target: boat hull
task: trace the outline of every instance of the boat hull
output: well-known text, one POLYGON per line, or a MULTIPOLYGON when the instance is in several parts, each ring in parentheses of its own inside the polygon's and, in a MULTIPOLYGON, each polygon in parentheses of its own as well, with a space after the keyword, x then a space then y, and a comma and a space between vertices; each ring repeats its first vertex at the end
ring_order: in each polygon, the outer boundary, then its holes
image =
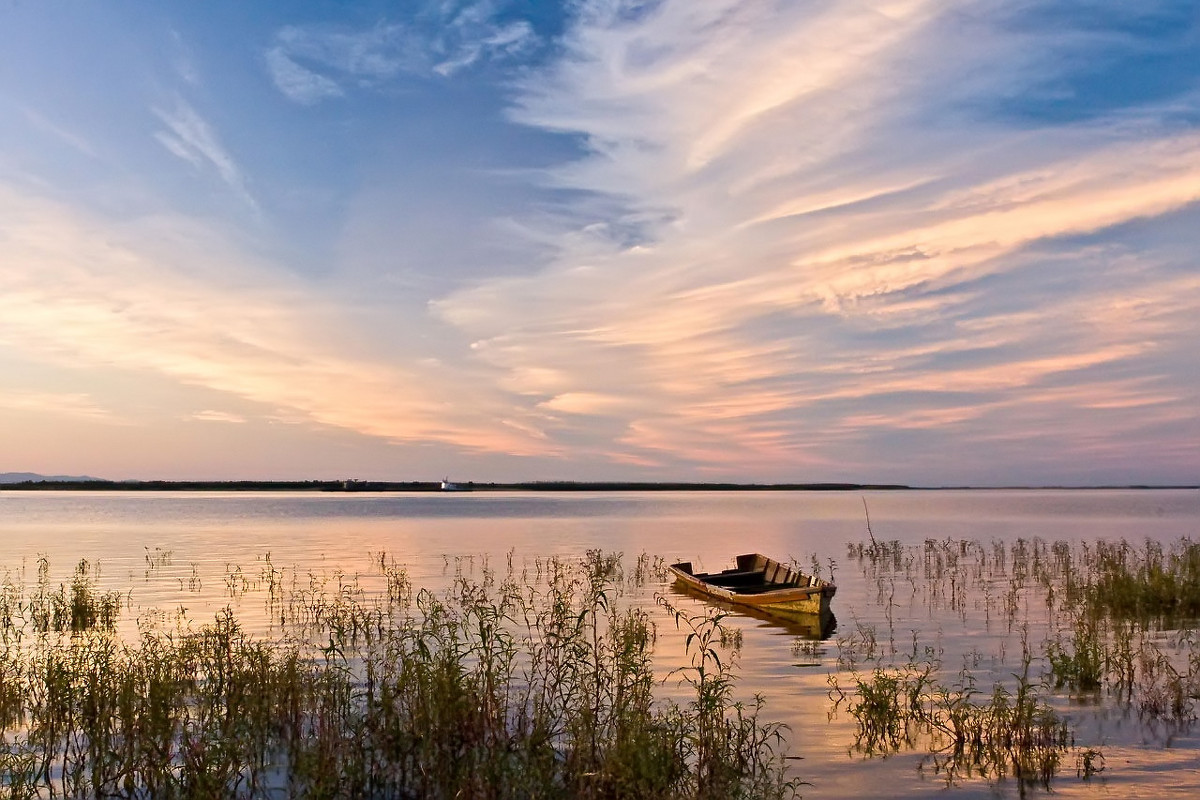
POLYGON ((747 554, 737 557, 737 567, 717 573, 695 573, 690 562, 681 562, 669 566, 678 585, 697 595, 742 607, 752 608, 771 615, 794 618, 831 615, 830 604, 836 592, 836 585, 805 574, 760 554, 747 554))

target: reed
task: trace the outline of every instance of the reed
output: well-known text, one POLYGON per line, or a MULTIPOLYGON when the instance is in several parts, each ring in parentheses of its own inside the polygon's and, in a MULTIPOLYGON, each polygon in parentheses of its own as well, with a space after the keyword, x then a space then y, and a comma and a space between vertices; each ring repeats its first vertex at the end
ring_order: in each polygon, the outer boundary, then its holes
POLYGON ((1086 605, 1097 611, 1128 618, 1153 617, 1173 621, 1200 618, 1200 544, 1184 539, 1165 549, 1160 543, 1148 541, 1139 549, 1124 541, 1113 543, 1100 542, 1083 560, 1087 570, 1082 589, 1086 605))
POLYGON ((1015 685, 996 683, 988 693, 977 689, 971 671, 965 667, 954 682, 944 684, 938 677, 942 665, 934 661, 910 662, 897 666, 877 667, 868 675, 853 673, 853 687, 843 688, 834 674, 829 678, 835 713, 844 703, 857 725, 855 748, 866 756, 885 756, 923 744, 928 754, 922 763, 951 784, 972 776, 996 781, 1010 776, 1021 786, 1048 787, 1074 740, 1066 723, 1049 705, 1030 676, 1028 655, 1021 673, 1014 675, 1015 685))
MULTIPOLYGON (((761 721, 762 700, 737 701, 730 657, 717 653, 727 632, 719 616, 694 616, 674 610, 676 624, 688 627, 688 666, 673 676, 691 695, 685 702, 657 701, 653 656, 657 632, 646 611, 620 603, 621 557, 596 552, 581 561, 545 560, 498 575, 487 564, 455 575, 452 588, 440 594, 413 588, 401 566, 379 553, 373 578, 381 591, 367 591, 355 576, 288 573, 263 558, 257 569, 229 567, 225 586, 232 596, 261 590, 274 633, 269 637, 251 636, 230 606, 199 627, 184 619, 142 614, 136 636, 117 634, 120 596, 98 591, 91 566, 79 568, 69 586, 51 587, 45 562, 31 591, 11 576, 0 592, 0 794, 11 798, 99 796, 129 798, 293 797, 484 798, 766 798, 795 796, 798 783, 785 775, 782 727, 761 721)), ((640 559, 633 580, 655 573, 655 563, 640 559)), ((155 570, 166 560, 151 553, 155 570)))
POLYGON ((1056 637, 1047 642, 1045 652, 1051 679, 1056 689, 1067 688, 1073 691, 1092 692, 1100 689, 1108 672, 1110 660, 1114 657, 1108 651, 1109 642, 1128 641, 1128 639, 1107 638, 1098 618, 1090 614, 1082 614, 1075 618, 1068 637, 1056 637))
MULTIPOLYGON (((838 637, 840 674, 829 679, 835 711, 845 707, 858 722, 857 749, 866 755, 887 755, 902 749, 927 748, 925 763, 949 780, 972 775, 995 779, 1012 774, 1021 785, 1049 785, 1074 743, 1067 722, 1049 705, 1049 698, 1064 691, 1071 702, 1107 703, 1143 721, 1148 736, 1191 730, 1200 705, 1200 649, 1195 646, 1195 624, 1200 615, 1200 546, 1185 538, 1171 543, 1017 541, 1010 543, 929 539, 915 546, 880 539, 871 531, 869 542, 849 544, 848 554, 875 588, 872 599, 883 608, 884 631, 858 623, 838 637), (916 630, 910 655, 897 654, 894 617, 899 604, 906 602, 909 614, 923 606, 930 619, 952 612, 967 624, 973 614, 982 614, 984 626, 1002 623, 1010 635, 1021 633, 1022 666, 1011 681, 997 681, 989 692, 975 690, 972 670, 964 669, 956 680, 945 681, 936 648, 921 648, 916 630), (1040 645, 1027 641, 1031 622, 1047 636, 1040 645)), ((1085 780, 1105 770, 1104 754, 1092 746, 1076 750, 1076 774, 1085 780)), ((1005 662, 1004 645, 995 662, 1005 662)))
POLYGON ((716 610, 700 616, 686 614, 660 597, 659 602, 674 618, 677 625, 687 629, 685 645, 691 663, 672 672, 691 689, 692 699, 675 713, 682 713, 692 731, 685 744, 685 760, 697 766, 688 778, 684 796, 709 798, 746 797, 750 798, 796 796, 800 785, 797 779, 787 779, 783 770, 786 726, 776 723, 761 723, 759 716, 765 704, 764 698, 758 694, 748 704, 734 698, 736 677, 732 662, 741 645, 741 636, 730 637, 722 622, 728 614, 716 610), (720 655, 721 647, 731 650, 723 661, 720 655))

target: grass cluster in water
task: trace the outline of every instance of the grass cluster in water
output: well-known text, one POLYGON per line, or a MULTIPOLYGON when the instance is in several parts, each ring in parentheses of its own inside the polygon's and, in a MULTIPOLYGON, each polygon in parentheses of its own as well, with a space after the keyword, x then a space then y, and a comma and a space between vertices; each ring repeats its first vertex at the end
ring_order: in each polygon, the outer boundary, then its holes
POLYGON ((1079 567, 1070 570, 1070 589, 1088 612, 1133 620, 1155 619, 1171 621, 1200 619, 1200 545, 1185 539, 1166 549, 1158 542, 1147 542, 1139 549, 1124 541, 1115 543, 1099 542, 1092 548, 1081 549, 1074 560, 1079 567))
POLYGON ((1124 542, 1080 546, 1062 553, 1051 576, 1042 580, 1057 606, 1058 627, 1045 649, 1054 686, 1082 694, 1104 692, 1148 721, 1165 721, 1178 726, 1194 722, 1200 700, 1200 650, 1195 645, 1195 624, 1200 615, 1200 546, 1185 539, 1165 548, 1158 542, 1147 542, 1140 550, 1124 542), (1061 589, 1055 594, 1055 577, 1061 589))
POLYGON ((733 675, 716 654, 721 618, 675 615, 687 627, 690 665, 677 672, 691 699, 676 703, 656 701, 652 655, 656 631, 646 612, 614 602, 621 571, 619 557, 593 553, 584 562, 541 561, 522 574, 459 576, 446 594, 413 590, 402 568, 380 555, 386 589, 370 596, 353 580, 286 584, 268 559, 259 576, 230 572, 231 592, 250 580, 265 588, 279 636, 252 637, 229 608, 198 629, 181 619, 173 627, 142 618, 136 637, 112 630, 121 597, 97 592, 84 564, 70 587, 51 591, 44 567, 35 589, 10 578, 0 591, 0 791, 8 797, 81 796, 141 798, 281 797, 444 798, 769 798, 795 795, 796 783, 785 777, 781 727, 759 721, 760 702, 743 705, 733 697, 733 675))
MULTIPOLYGON (((1014 776, 1023 784, 1049 784, 1074 744, 1071 729, 1049 700, 1062 691, 1094 703, 1100 697, 1149 724, 1168 723, 1178 730, 1194 723, 1200 698, 1200 650, 1195 645, 1195 626, 1200 614, 1200 546, 1184 538, 1168 546, 1148 541, 1140 548, 1125 542, 1074 543, 1019 539, 1016 543, 934 540, 915 545, 872 539, 850 545, 849 554, 875 588, 875 599, 883 608, 889 630, 883 641, 874 628, 860 624, 839 637, 839 666, 850 672, 850 686, 831 676, 831 693, 837 707, 846 707, 858 723, 857 749, 870 756, 924 745, 936 770, 952 780, 961 775, 1014 776), (963 619, 982 613, 982 624, 1021 634, 1022 669, 989 690, 977 691, 969 669, 947 681, 935 647, 920 647, 916 630, 910 653, 896 651, 893 616, 906 605, 922 604, 930 614, 950 611, 963 619), (1028 641, 1031 608, 1045 614, 1046 640, 1039 645, 1028 641)), ((1076 753, 1079 774, 1085 778, 1104 768, 1103 753, 1087 747, 1076 753)))
POLYGON ((970 671, 964 668, 954 683, 941 683, 936 676, 941 665, 931 661, 877 667, 868 675, 855 673, 854 686, 845 692, 834 675, 830 677, 831 693, 837 706, 845 702, 858 727, 856 746, 868 756, 888 755, 926 741, 933 770, 951 782, 974 776, 994 780, 1012 776, 1021 786, 1038 785, 1048 788, 1073 740, 1068 724, 1048 705, 1037 684, 1029 679, 1027 657, 1023 673, 1016 675, 1014 688, 995 683, 990 692, 979 692, 970 671))

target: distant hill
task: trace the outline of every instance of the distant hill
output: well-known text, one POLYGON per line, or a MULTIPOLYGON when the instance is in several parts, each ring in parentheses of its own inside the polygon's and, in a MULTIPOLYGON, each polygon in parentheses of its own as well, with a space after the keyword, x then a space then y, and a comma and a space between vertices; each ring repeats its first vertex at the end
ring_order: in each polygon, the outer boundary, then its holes
POLYGON ((0 474, 0 483, 15 483, 48 481, 59 482, 88 482, 101 481, 105 479, 86 476, 67 476, 57 475, 51 476, 25 472, 9 472, 0 474))

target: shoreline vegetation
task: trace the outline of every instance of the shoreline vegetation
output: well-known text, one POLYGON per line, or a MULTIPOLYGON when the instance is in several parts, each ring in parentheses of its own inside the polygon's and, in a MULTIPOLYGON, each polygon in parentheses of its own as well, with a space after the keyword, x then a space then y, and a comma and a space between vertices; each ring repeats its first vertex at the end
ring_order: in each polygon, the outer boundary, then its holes
POLYGON ((1106 748, 1121 747, 1120 737, 1103 736, 1085 720, 1087 708, 1140 730, 1139 739, 1169 749, 1193 734, 1200 719, 1200 649, 1195 646, 1200 616, 1200 545, 1185 537, 1171 543, 1098 540, 1078 543, 1021 538, 1013 542, 945 539, 913 544, 872 540, 848 545, 847 556, 860 569, 886 611, 887 629, 856 621, 852 630, 839 631, 837 669, 829 679, 834 712, 845 709, 858 725, 854 750, 867 758, 885 758, 900 752, 924 753, 917 770, 952 785, 977 778, 995 783, 1012 778, 1023 798, 1031 787, 1050 791, 1074 758, 1076 778, 1085 782, 1106 771, 1106 748), (973 650, 961 655, 961 667, 916 627, 900 633, 891 615, 905 604, 933 615, 943 612, 1009 633, 999 653, 973 650), (901 646, 911 629, 911 650, 901 646), (1009 651, 1016 636, 1020 649, 1009 651))
MULTIPOLYGON (((688 611, 668 593, 665 559, 644 552, 628 570, 621 554, 592 550, 579 558, 444 557, 444 589, 419 589, 393 553, 370 552, 364 569, 313 572, 272 562, 269 551, 248 565, 225 564, 223 609, 190 615, 185 606, 142 606, 129 589, 100 582, 100 562, 80 561, 71 577, 54 573, 46 556, 0 571, 0 797, 207 798, 211 797, 646 798, 779 800, 797 797, 807 778, 789 751, 805 732, 769 718, 777 706, 738 687, 742 630, 720 610, 688 611)), ((1049 792, 1075 781, 1121 779, 1123 740, 1093 726, 1092 717, 1120 720, 1133 740, 1168 750, 1190 739, 1200 723, 1200 545, 1185 536, 1172 542, 935 539, 913 544, 874 535, 846 543, 846 565, 862 571, 866 599, 883 613, 860 618, 855 612, 836 638, 793 640, 794 667, 825 670, 827 719, 848 717, 854 729, 846 755, 863 761, 910 754, 921 781, 988 785, 997 797, 1049 792), (966 650, 946 646, 943 622, 992 633, 966 650)), ((146 551, 146 577, 176 578, 171 550, 146 551)), ((195 564, 185 591, 200 591, 195 564)))
MULTIPOLYGON (((457 572, 451 589, 437 593, 413 587, 403 566, 384 553, 375 554, 374 589, 343 573, 317 578, 261 561, 257 573, 237 569, 230 581, 231 600, 249 592, 263 596, 273 635, 253 636, 230 605, 208 622, 150 614, 119 592, 105 592, 95 583, 96 567, 82 560, 69 586, 51 581, 48 561, 39 559, 35 582, 21 570, 0 579, 0 793, 6 797, 231 798, 309 797, 525 799, 624 798, 781 800, 798 796, 800 780, 789 776, 785 726, 762 719, 763 699, 737 700, 731 655, 717 653, 726 637, 719 612, 695 616, 657 600, 688 635, 684 663, 664 678, 653 666, 657 627, 646 610, 619 600, 625 587, 665 580, 661 559, 639 558, 633 573, 624 572, 620 555, 590 551, 584 560, 543 559, 501 570, 457 572), (656 699, 656 688, 665 680, 680 686, 679 701, 656 699), (137 631, 121 633, 121 622, 137 612, 137 631)), ((151 570, 167 561, 147 556, 151 570)))
POLYGON ((226 481, 112 480, 93 478, 33 478, 5 481, 0 473, 0 491, 123 491, 320 492, 418 493, 495 492, 666 492, 694 491, 715 492, 753 491, 935 491, 1054 490, 1086 491, 1103 490, 1199 490, 1200 485, 1142 485, 1052 486, 914 486, 902 484, 883 484, 836 482, 792 483, 583 481, 473 482, 454 483, 448 490, 442 481, 303 480, 234 480, 226 481))

